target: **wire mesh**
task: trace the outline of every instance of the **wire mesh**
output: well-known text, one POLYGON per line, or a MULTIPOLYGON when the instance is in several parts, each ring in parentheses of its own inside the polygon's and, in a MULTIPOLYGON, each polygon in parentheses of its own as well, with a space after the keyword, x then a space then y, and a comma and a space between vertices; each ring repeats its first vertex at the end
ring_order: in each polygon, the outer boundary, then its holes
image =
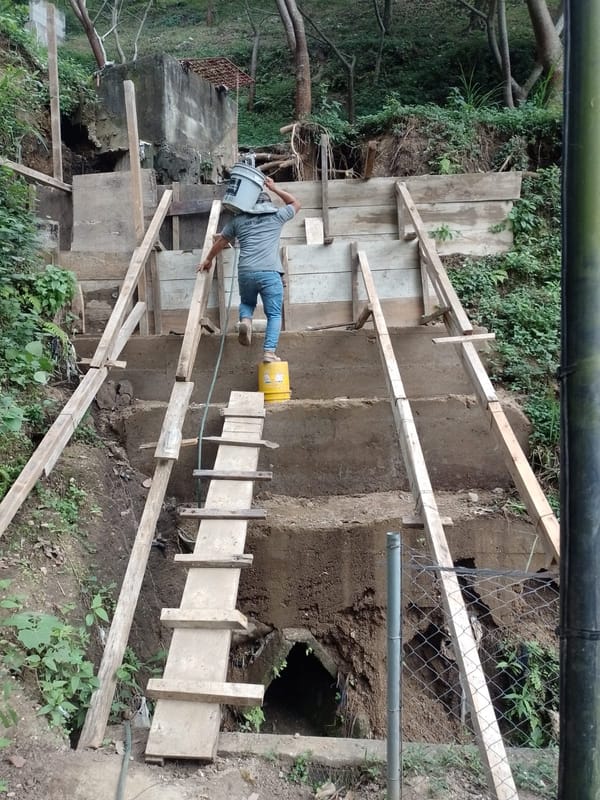
POLYGON ((449 569, 433 564, 429 555, 406 549, 403 561, 403 653, 402 725, 404 741, 434 741, 440 743, 474 743, 477 730, 495 717, 505 746, 544 748, 556 744, 558 739, 558 643, 559 595, 556 573, 476 568, 467 560, 449 569), (469 691, 473 691, 479 663, 483 671, 486 687, 476 699, 478 705, 488 707, 475 719, 470 708, 469 691), (458 621, 450 618, 448 613, 456 613, 460 624, 465 622, 470 630, 459 629, 462 653, 456 652, 451 631, 458 621), (441 582, 454 588, 459 595, 444 603, 441 582))

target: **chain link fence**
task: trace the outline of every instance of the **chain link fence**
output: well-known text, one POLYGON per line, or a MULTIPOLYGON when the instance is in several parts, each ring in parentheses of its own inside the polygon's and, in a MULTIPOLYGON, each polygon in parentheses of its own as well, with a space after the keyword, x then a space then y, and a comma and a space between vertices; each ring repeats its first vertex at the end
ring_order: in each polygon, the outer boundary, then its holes
MULTIPOLYGON (((559 648, 557 632, 559 617, 559 595, 557 573, 477 568, 469 559, 446 571, 455 574, 467 612, 472 635, 464 637, 464 645, 476 649, 476 653, 466 651, 464 660, 473 667, 472 656, 476 655, 481 663, 493 708, 506 747, 546 748, 558 743, 559 648)), ((402 737, 404 741, 429 741, 466 744, 474 741, 475 724, 471 717, 459 665, 460 658, 454 649, 440 585, 440 569, 426 553, 405 550, 403 558, 403 606, 402 737)))

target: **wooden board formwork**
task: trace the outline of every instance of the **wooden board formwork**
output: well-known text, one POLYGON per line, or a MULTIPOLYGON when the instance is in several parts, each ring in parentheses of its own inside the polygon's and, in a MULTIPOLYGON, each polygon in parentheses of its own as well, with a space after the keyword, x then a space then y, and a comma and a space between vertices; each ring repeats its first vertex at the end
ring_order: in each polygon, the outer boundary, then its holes
MULTIPOLYGON (((132 199, 132 177, 130 172, 99 173, 73 176, 73 239, 71 247, 72 251, 132 252, 137 243, 133 215, 131 211, 132 199)), ((152 217, 158 205, 155 172, 151 170, 141 170, 143 205, 147 219, 152 217)))
MULTIPOLYGON (((197 703, 179 700, 158 699, 146 749, 147 759, 166 758, 210 760, 215 758, 220 724, 220 706, 216 703, 197 703)), ((163 676, 165 682, 180 680, 224 682, 227 677, 231 631, 175 628, 163 676)), ((241 569, 225 569, 189 568, 181 602, 181 609, 235 609, 241 569)), ((199 526, 194 552, 199 557, 230 557, 237 554, 243 555, 248 522, 244 520, 202 520, 199 526)), ((210 482, 206 500, 207 507, 233 510, 251 507, 253 481, 219 481, 210 482)), ((217 453, 214 469, 256 471, 260 447, 221 445, 217 453)), ((264 422, 262 416, 241 421, 226 417, 222 435, 261 439, 264 422)), ((229 408, 254 413, 263 410, 264 400, 262 393, 231 392, 229 408)))

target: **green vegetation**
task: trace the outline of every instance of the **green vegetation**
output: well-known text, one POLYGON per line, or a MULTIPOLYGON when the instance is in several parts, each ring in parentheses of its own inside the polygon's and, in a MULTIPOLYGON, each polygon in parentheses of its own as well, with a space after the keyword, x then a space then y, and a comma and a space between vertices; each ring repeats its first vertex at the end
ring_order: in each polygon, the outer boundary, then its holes
POLYGON ((557 652, 534 641, 517 644, 505 641, 502 648, 503 656, 497 664, 497 668, 505 672, 509 681, 509 691, 505 692, 502 699, 506 709, 505 714, 511 725, 510 737, 514 745, 537 748, 541 748, 557 744, 556 731, 551 724, 548 712, 558 712, 559 678, 559 662, 557 652))
POLYGON ((538 171, 535 177, 524 180, 522 197, 509 216, 514 234, 514 248, 505 255, 467 261, 463 266, 449 271, 453 283, 472 319, 496 333, 497 338, 489 366, 492 377, 523 397, 525 410, 534 425, 531 439, 533 463, 556 507, 559 463, 559 406, 556 373, 559 362, 560 332, 560 175, 557 167, 538 171))
POLYGON ((259 733, 265 721, 265 717, 263 709, 259 706, 255 706, 245 710, 242 714, 244 721, 240 726, 240 731, 259 733))

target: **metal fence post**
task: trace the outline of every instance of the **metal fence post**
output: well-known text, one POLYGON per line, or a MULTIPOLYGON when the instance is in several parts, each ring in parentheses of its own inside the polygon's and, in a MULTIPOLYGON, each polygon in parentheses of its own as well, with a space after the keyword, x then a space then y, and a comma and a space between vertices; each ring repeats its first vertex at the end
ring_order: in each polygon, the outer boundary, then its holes
POLYGON ((387 800, 401 800, 401 752, 402 748, 401 733, 401 629, 401 592, 402 580, 401 575, 402 551, 400 533, 387 533, 387 664, 388 668, 387 685, 387 800))

